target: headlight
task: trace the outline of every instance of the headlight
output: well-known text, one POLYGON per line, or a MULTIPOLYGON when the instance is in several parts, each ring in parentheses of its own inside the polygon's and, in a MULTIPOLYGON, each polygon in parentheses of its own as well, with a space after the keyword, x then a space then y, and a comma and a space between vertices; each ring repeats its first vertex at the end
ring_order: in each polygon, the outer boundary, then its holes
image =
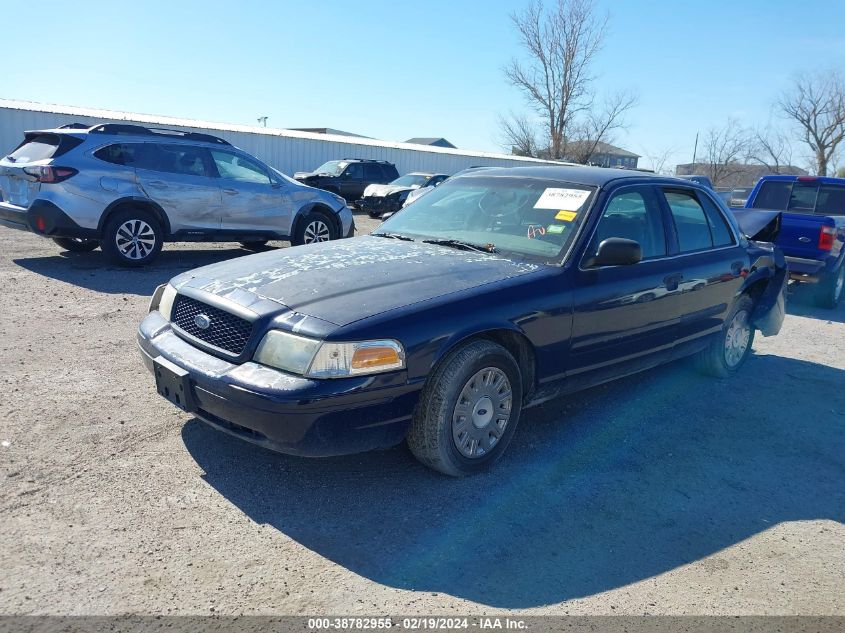
POLYGON ((405 368, 405 355, 401 344, 393 340, 381 340, 345 343, 323 342, 272 329, 267 333, 257 349, 254 360, 260 363, 297 374, 315 378, 334 378, 373 374, 405 368))
POLYGON ((177 294, 176 289, 168 283, 157 287, 151 299, 149 307, 149 311, 158 310, 166 320, 170 320, 174 301, 177 294))

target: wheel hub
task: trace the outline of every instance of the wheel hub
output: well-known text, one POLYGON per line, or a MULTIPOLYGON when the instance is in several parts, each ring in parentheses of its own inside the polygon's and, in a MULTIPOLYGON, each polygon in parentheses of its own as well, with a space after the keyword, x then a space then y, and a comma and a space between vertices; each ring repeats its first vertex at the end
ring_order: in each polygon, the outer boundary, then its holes
POLYGON ((749 344, 751 333, 751 329, 748 319, 748 313, 743 309, 733 317, 726 333, 725 340, 725 361, 729 367, 735 367, 741 361, 745 354, 749 344))
POLYGON ((479 429, 483 428, 489 423, 493 416, 493 403, 491 398, 487 396, 484 396, 479 399, 474 408, 472 417, 474 426, 479 429))
POLYGON ((487 367, 474 374, 466 383, 460 393, 454 408, 452 419, 452 436, 456 447, 463 456, 474 459, 484 456, 496 445, 503 435, 510 418, 512 402, 512 389, 508 377, 501 369, 494 367, 487 367))

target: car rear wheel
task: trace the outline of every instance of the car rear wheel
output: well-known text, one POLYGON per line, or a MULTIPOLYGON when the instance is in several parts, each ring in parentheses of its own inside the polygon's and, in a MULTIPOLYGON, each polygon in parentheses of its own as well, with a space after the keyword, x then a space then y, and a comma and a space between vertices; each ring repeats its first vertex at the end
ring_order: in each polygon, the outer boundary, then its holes
POLYGON ((154 215, 141 209, 129 209, 115 213, 109 220, 106 225, 101 246, 103 251, 116 263, 123 266, 134 267, 145 265, 154 260, 161 250, 163 241, 163 233, 160 223, 154 215))
POLYGON ((745 362, 750 354, 755 334, 751 318, 754 306, 752 299, 747 295, 742 295, 737 301, 724 323, 721 331, 707 347, 699 353, 696 359, 698 367, 703 373, 720 378, 727 378, 736 373, 745 362))
POLYGON ((89 252, 95 250, 100 244, 99 240, 94 239, 76 238, 53 238, 53 241, 64 250, 74 252, 89 252))
POLYGON ((839 304, 845 291, 845 262, 838 267, 838 269, 825 277, 818 285, 815 298, 816 304, 822 307, 831 309, 836 308, 839 304))
POLYGON ((522 380, 519 368, 512 355, 498 344, 483 339, 466 344, 449 354, 428 379, 421 395, 407 439, 411 451, 424 464, 437 471, 452 476, 464 476, 486 470, 504 453, 513 436, 521 414, 522 392, 522 380))
POLYGON ((293 245, 299 245, 330 241, 338 238, 337 231, 335 224, 330 217, 321 211, 312 211, 298 224, 293 241, 293 245))
POLYGON ((258 251, 265 249, 267 245, 269 240, 254 240, 252 241, 244 241, 240 242, 241 246, 247 250, 258 251))

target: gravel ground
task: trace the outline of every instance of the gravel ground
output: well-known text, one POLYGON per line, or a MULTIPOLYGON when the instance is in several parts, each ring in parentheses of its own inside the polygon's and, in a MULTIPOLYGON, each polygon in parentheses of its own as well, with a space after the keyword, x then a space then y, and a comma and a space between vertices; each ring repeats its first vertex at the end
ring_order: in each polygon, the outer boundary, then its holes
MULTIPOLYGON (((211 430, 157 396, 135 348, 135 332, 154 287, 181 271, 247 253, 228 244, 170 244, 154 267, 130 271, 106 266, 101 253, 65 255, 50 241, 0 227, 0 285, 5 289, 0 324, 3 398, 0 402, 0 527, 3 537, 0 614, 242 614, 481 614, 507 610, 561 614, 845 614, 845 305, 835 312, 815 309, 798 292, 780 336, 755 341, 755 353, 740 377, 727 381, 705 379, 680 362, 528 411, 506 456, 491 474, 463 480, 447 479, 421 467, 404 447, 352 457, 310 460, 270 453, 211 430)), ((358 216, 359 233, 375 223, 358 216)))

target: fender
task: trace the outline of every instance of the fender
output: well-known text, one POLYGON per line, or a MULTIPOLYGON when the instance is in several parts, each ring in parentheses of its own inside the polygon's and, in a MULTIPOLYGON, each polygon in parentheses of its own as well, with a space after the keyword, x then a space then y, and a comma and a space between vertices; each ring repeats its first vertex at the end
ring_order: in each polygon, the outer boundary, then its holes
POLYGON ((97 230, 99 235, 101 235, 109 215, 118 207, 128 203, 137 203, 146 207, 152 209, 162 223, 162 227, 166 236, 170 236, 172 232, 169 219, 163 208, 158 204, 148 198, 137 196, 125 196, 114 201, 109 204, 102 213, 99 221, 97 230))
POLYGON ((290 238, 293 238, 296 234, 300 224, 313 209, 326 210, 326 213, 330 218, 338 235, 342 237, 342 227, 338 213, 326 204, 319 202, 312 202, 302 206, 296 213, 291 224, 290 238))
POLYGON ((786 290, 789 276, 788 269, 783 253, 780 248, 774 246, 769 254, 760 256, 753 262, 750 273, 746 278, 740 290, 740 294, 745 292, 755 284, 765 282, 765 287, 756 299, 753 313, 751 317, 752 323, 761 333, 765 337, 776 335, 780 330, 785 317, 786 290))

